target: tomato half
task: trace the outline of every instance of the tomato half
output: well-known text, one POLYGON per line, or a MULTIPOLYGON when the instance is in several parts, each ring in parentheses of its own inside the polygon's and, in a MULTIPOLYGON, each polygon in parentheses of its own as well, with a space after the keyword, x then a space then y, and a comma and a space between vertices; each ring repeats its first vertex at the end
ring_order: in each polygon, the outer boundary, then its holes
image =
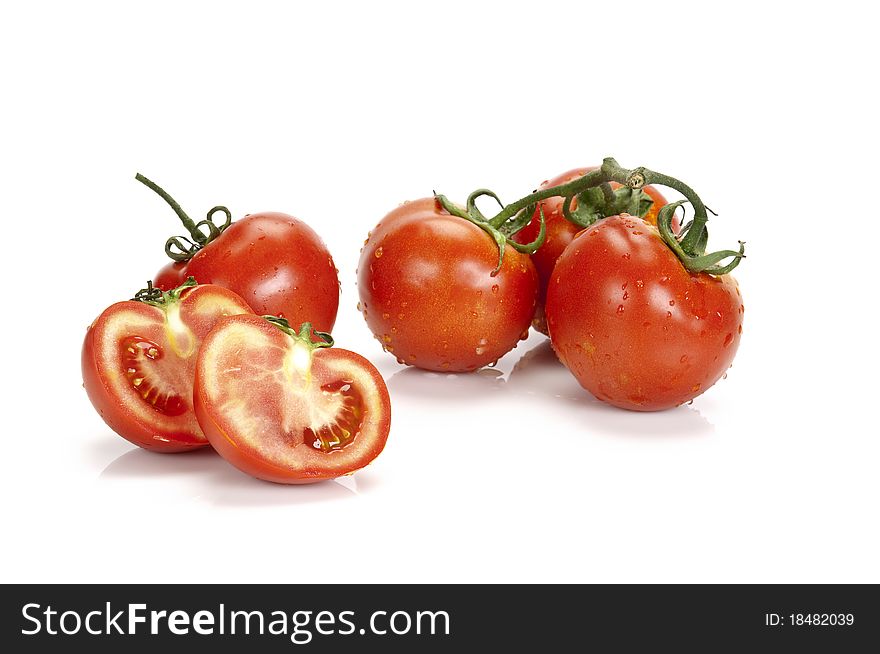
POLYGON ((384 448, 390 428, 390 402, 384 379, 370 362, 354 352, 335 348, 316 347, 307 336, 292 334, 259 316, 245 315, 222 319, 205 339, 199 356, 195 380, 195 411, 202 429, 216 450, 233 465, 252 476, 274 482, 295 484, 315 482, 352 473, 370 463, 384 448))
POLYGON ((281 316, 296 324, 310 320, 321 331, 332 331, 337 316, 340 289, 337 271, 330 253, 316 232, 303 222, 290 215, 274 212, 264 212, 247 216, 233 223, 185 263, 172 262, 163 267, 155 277, 154 283, 157 288, 169 290, 191 275, 201 284, 216 284, 232 290, 243 298, 256 313, 281 316))
POLYGON ((551 342, 559 358, 589 392, 608 403, 628 409, 646 411, 666 409, 685 403, 709 389, 729 369, 740 342, 744 308, 738 285, 730 275, 717 276, 689 273, 672 251, 664 244, 656 227, 639 218, 623 215, 606 218, 578 234, 558 259, 547 292, 546 312, 551 342))
POLYGON ((219 319, 225 316, 252 312, 244 300, 225 288, 209 285, 182 288, 167 294, 159 306, 137 301, 125 301, 111 305, 88 327, 82 351, 82 370, 85 389, 93 405, 110 428, 129 441, 147 449, 165 452, 177 452, 205 446, 208 442, 198 425, 192 406, 196 357, 201 341, 219 319))
POLYGON ((493 273, 498 263, 498 247, 490 235, 475 224, 446 212, 433 197, 403 204, 383 218, 367 239, 362 250, 358 269, 359 307, 368 325, 385 350, 394 354, 399 362, 429 370, 448 372, 472 371, 492 363, 509 351, 526 335, 535 307, 538 280, 534 266, 527 255, 506 246, 501 269, 493 273))
MULTIPOLYGON (((555 263, 563 251, 582 228, 567 220, 564 215, 562 205, 564 200, 559 197, 551 197, 540 202, 530 223, 512 237, 516 242, 525 244, 531 242, 538 236, 540 229, 540 216, 539 211, 543 210, 546 224, 546 235, 544 243, 531 257, 538 273, 540 282, 538 300, 533 325, 535 329, 547 335, 547 328, 544 307, 547 288, 555 263)), ((570 170, 542 183, 538 189, 552 188, 572 181, 597 168, 595 166, 570 170)), ((654 187, 649 185, 641 189, 654 201, 644 219, 656 226, 659 209, 668 203, 661 193, 654 187)), ((672 228, 677 232, 677 217, 672 228)), ((612 188, 619 188, 619 184, 611 183, 612 188)))

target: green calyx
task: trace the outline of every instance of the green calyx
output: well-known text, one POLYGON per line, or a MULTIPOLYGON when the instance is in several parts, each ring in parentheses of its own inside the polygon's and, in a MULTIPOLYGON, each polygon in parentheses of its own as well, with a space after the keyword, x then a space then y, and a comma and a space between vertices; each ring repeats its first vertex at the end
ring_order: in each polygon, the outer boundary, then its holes
POLYGON ((504 205, 495 193, 487 189, 478 189, 469 195, 464 209, 448 200, 444 195, 435 194, 435 198, 448 213, 464 219, 474 224, 489 234, 497 244, 499 255, 498 262, 491 275, 497 275, 503 264, 505 248, 509 246, 522 253, 531 254, 538 250, 545 241, 546 233, 546 224, 543 210, 539 210, 540 230, 538 236, 531 242, 527 244, 517 243, 512 237, 524 227, 531 222, 535 209, 534 205, 524 207, 502 220, 498 220, 498 216, 504 211, 504 205), (493 218, 487 218, 476 205, 477 199, 483 196, 488 196, 495 200, 503 210, 493 218))
POLYGON ((142 302, 151 306, 162 307, 180 300, 181 295, 186 289, 198 286, 194 277, 190 276, 180 286, 168 291, 164 291, 154 287, 152 281, 148 280, 147 287, 140 289, 131 300, 142 302))
POLYGON ((162 188, 138 172, 135 179, 154 191, 168 203, 178 216, 190 236, 173 236, 166 241, 165 252, 168 257, 177 262, 185 262, 190 260, 198 251, 217 238, 227 228, 232 224, 231 212, 224 206, 216 206, 209 210, 205 219, 198 222, 193 221, 173 198, 162 188), (219 211, 225 215, 224 223, 217 225, 213 220, 213 215, 219 211))
MULTIPOLYGON (((563 197, 562 207, 565 218, 580 227, 585 228, 608 216, 627 213, 644 217, 651 208, 652 200, 641 190, 647 185, 667 186, 684 195, 686 200, 668 205, 659 211, 658 224, 662 239, 690 272, 722 275, 731 272, 745 256, 744 244, 741 240, 739 250, 722 250, 707 254, 708 231, 706 226, 709 211, 695 191, 675 178, 641 167, 630 170, 621 167, 614 158, 605 158, 601 167, 569 182, 554 187, 538 190, 506 206, 493 218, 485 222, 496 229, 505 225, 521 227, 528 223, 537 203, 551 197, 563 197), (684 203, 690 204, 695 212, 692 219, 677 236, 672 232, 671 223, 675 210, 684 203), (613 191, 610 182, 620 183, 621 187, 613 191)), ((470 197, 467 212, 452 210, 443 196, 437 196, 446 210, 474 222, 488 231, 472 214, 470 197)), ((544 241, 544 217, 541 213, 542 229, 538 239, 521 251, 536 250, 544 241)), ((498 200, 495 194, 485 189, 472 193, 471 198, 486 194, 498 200)), ((476 218, 483 218, 477 211, 476 218)))
POLYGON ((310 322, 306 322, 302 323, 298 332, 292 328, 288 320, 281 317, 269 315, 264 315, 263 318, 283 331, 290 336, 307 345, 311 349, 334 347, 334 340, 330 333, 315 330, 310 322), (316 335, 319 340, 313 340, 312 334, 316 335))

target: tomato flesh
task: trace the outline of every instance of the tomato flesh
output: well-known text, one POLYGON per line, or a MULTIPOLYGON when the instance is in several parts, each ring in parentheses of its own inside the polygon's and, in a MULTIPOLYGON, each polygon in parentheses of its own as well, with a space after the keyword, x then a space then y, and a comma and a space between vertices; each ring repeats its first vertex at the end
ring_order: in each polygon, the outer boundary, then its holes
POLYGON ((173 374, 174 362, 169 366, 162 366, 161 361, 165 358, 162 345, 137 335, 120 342, 120 356, 125 372, 125 376, 137 394, 146 402, 165 415, 176 416, 184 414, 190 407, 186 399, 182 397, 180 389, 167 382, 169 373, 173 374))
POLYGON ((128 440, 147 449, 165 452, 183 451, 208 445, 198 424, 193 409, 193 384, 197 352, 201 340, 220 317, 251 311, 243 299, 226 289, 214 286, 199 286, 183 290, 178 299, 160 307, 133 301, 116 303, 103 312, 87 330, 82 353, 82 369, 85 389, 92 403, 109 427, 128 440))
POLYGON ((560 256, 548 288, 546 310, 551 342, 558 356, 586 389, 599 399, 619 407, 643 411, 660 410, 680 405, 703 393, 722 377, 733 361, 741 337, 744 308, 737 282, 729 275, 691 274, 662 240, 656 227, 641 219, 624 215, 607 218, 579 233, 560 256))
POLYGON ((390 403, 383 378, 367 360, 352 352, 334 348, 312 348, 258 316, 236 316, 222 320, 206 339, 199 355, 195 386, 196 414, 207 437, 218 452, 238 468, 258 478, 281 483, 309 483, 348 474, 368 464, 383 449, 390 426, 390 403))

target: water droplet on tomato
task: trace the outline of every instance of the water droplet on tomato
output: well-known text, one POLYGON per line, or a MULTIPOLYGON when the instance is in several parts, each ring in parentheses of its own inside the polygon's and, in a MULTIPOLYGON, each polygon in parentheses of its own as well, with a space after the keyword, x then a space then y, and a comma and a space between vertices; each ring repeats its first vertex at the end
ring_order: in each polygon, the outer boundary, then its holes
POLYGON ((675 304, 675 300, 669 300, 668 304, 670 305, 668 306, 674 306, 675 304))
POLYGON ((475 311, 471 311, 470 313, 472 318, 476 319, 477 318, 479 317, 478 313, 475 311))
POLYGON ((493 284, 493 285, 491 288, 492 293, 496 293, 499 291, 499 287, 497 284, 493 284))
POLYGON ((622 298, 624 301, 628 299, 628 293, 626 290, 623 294, 622 298))
POLYGON ((617 306, 617 312, 619 315, 624 313, 625 309, 623 305, 622 304, 617 306))
POLYGON ((666 315, 668 319, 671 318, 672 318, 672 312, 668 310, 666 315))
POLYGON ((701 384, 698 383, 692 386, 692 392, 696 392, 700 391, 701 387, 701 384))
POLYGON ((687 362, 689 357, 687 356, 689 355, 685 354, 680 357, 680 364, 681 362, 683 364, 687 362))
POLYGON ((479 346, 475 348, 475 352, 477 355, 481 355, 485 352, 485 348, 479 346))
POLYGON ((739 325, 738 328, 738 333, 741 334, 742 332, 742 325, 739 325))
POLYGON ((383 248, 380 246, 375 250, 374 255, 375 258, 381 258, 383 254, 383 248))
POLYGON ((382 314, 382 318, 386 320, 390 318, 390 314, 386 312, 382 314))
POLYGON ((724 347, 728 347, 732 342, 734 338, 732 333, 728 333, 725 338, 723 344, 724 347))
POLYGON ((397 315, 398 319, 402 320, 405 316, 404 313, 398 313, 397 315))
POLYGON ((382 339, 384 343, 390 343, 392 340, 391 336, 388 334, 383 334, 383 335, 382 339))

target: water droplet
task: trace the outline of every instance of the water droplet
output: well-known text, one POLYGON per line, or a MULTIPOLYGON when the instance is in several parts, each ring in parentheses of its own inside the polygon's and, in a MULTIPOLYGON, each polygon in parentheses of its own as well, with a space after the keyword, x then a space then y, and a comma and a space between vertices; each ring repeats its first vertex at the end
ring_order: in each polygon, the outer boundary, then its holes
POLYGON ((477 355, 481 355, 485 352, 485 348, 479 346, 475 348, 475 352, 477 355))
POLYGON ((484 346, 488 344, 488 340, 485 338, 481 338, 478 344, 482 346, 484 346))
POLYGON ((622 304, 617 307, 617 313, 619 314, 623 314, 625 310, 624 306, 622 304))
POLYGON ((680 364, 681 362, 683 364, 687 362, 689 357, 687 356, 689 355, 685 354, 680 357, 680 364))
POLYGON ((669 306, 674 306, 675 304, 675 300, 669 300, 669 306))
POLYGON ((397 316, 399 320, 402 320, 404 318, 404 314, 402 313, 398 313, 397 316))
POLYGON ((723 344, 724 347, 728 347, 732 342, 734 338, 732 333, 728 333, 725 338, 723 344))
POLYGON ((701 388, 701 384, 697 383, 699 384, 695 384, 692 388, 692 392, 698 392, 701 388))
POLYGON ((382 314, 382 318, 386 320, 390 318, 390 314, 386 312, 382 314))
POLYGON ((640 280, 636 280, 635 284, 637 288, 643 288, 644 284, 643 280, 639 279, 640 280))
POLYGON ((496 284, 494 284, 491 288, 492 293, 497 293, 499 290, 499 286, 496 284))
POLYGON ((727 379, 728 375, 728 373, 726 372, 722 375, 722 379, 727 379))
POLYGON ((381 258, 383 254, 383 248, 380 246, 375 250, 374 255, 375 258, 381 258))
POLYGON ((387 343, 391 343, 392 339, 390 335, 388 334, 384 334, 382 338, 383 342, 387 344, 387 343))
POLYGON ((480 297, 482 296, 483 292, 482 290, 477 290, 476 294, 477 294, 478 297, 480 297))
POLYGON ((628 299, 628 293, 626 290, 623 294, 622 298, 624 301, 628 299))
POLYGON ((742 325, 739 325, 738 329, 738 333, 741 334, 742 332, 742 325))
POLYGON ((671 318, 672 316, 672 312, 668 311, 667 310, 667 315, 666 313, 667 318, 671 318))
POLYGON ((477 312, 475 311, 471 311, 470 313, 472 318, 477 319, 479 316, 477 312))

